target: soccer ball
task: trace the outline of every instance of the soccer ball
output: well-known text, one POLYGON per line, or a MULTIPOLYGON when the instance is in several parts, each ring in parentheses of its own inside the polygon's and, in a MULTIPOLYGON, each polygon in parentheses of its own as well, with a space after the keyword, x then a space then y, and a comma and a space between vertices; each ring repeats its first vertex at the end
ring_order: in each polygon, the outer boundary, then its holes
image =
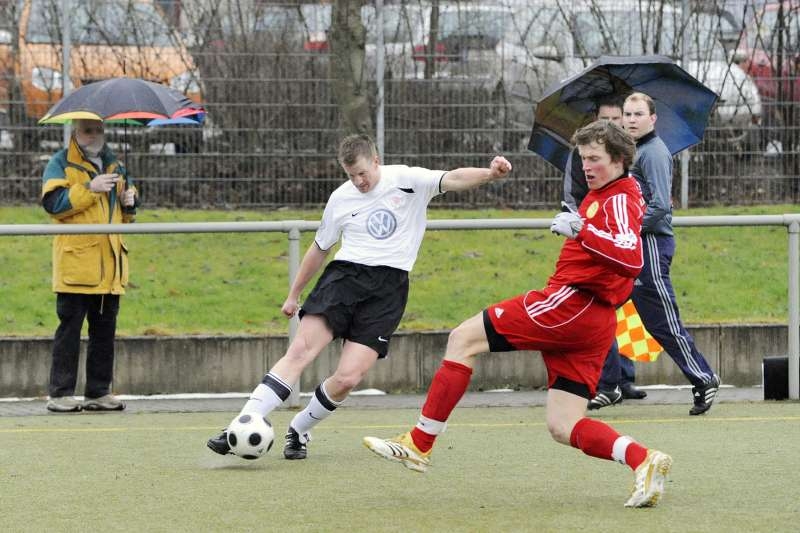
POLYGON ((252 414, 242 414, 236 417, 227 428, 227 440, 232 452, 243 459, 255 460, 268 452, 274 443, 274 431, 270 422, 256 414, 252 414))

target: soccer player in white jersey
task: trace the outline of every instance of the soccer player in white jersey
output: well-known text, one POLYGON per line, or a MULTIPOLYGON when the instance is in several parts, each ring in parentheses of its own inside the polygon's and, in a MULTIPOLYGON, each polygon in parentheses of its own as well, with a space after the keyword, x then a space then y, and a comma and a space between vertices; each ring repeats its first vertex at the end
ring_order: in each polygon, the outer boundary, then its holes
MULTIPOLYGON (((407 301, 409 283, 408 274, 413 267, 425 232, 428 204, 435 196, 450 191, 468 190, 505 177, 513 167, 503 156, 494 157, 488 168, 461 168, 449 171, 433 170, 402 165, 381 165, 374 142, 367 135, 351 135, 341 141, 337 160, 350 179, 331 193, 314 240, 305 255, 281 311, 289 318, 299 312, 300 324, 296 336, 283 357, 268 371, 239 414, 252 413, 264 417, 284 402, 303 371, 334 338, 344 339, 338 366, 333 374, 319 384, 307 406, 292 419, 285 437, 284 458, 289 459, 306 459, 310 429, 333 413, 378 359, 386 357, 391 337, 401 320, 407 301), (299 302, 302 291, 322 266, 341 236, 341 247, 301 306, 299 302)), ((225 431, 207 442, 210 449, 219 454, 230 453, 225 431)))

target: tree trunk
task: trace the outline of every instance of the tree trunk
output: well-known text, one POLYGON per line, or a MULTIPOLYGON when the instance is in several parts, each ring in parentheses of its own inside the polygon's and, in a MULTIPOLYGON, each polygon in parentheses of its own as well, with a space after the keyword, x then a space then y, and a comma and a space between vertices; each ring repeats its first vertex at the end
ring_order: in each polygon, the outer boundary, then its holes
POLYGON ((426 48, 425 56, 424 79, 433 79, 436 70, 437 48, 437 41, 439 29, 439 4, 438 0, 433 0, 431 5, 430 24, 428 40, 428 44, 426 48))
POLYGON ((340 112, 340 127, 344 134, 359 133, 371 134, 373 129, 367 92, 368 88, 364 68, 366 31, 361 21, 360 12, 363 0, 335 0, 333 4, 331 32, 329 37, 330 49, 330 71, 334 97, 340 112))

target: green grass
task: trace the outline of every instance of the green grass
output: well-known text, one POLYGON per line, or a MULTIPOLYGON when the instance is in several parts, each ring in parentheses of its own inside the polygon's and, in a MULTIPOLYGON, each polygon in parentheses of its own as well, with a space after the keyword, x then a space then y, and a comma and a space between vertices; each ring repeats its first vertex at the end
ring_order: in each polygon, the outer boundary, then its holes
MULTIPOLYGON (((279 442, 266 457, 254 462, 213 455, 203 444, 229 417, 220 413, 75 415, 0 418, 0 504, 4 531, 166 531, 400 531, 538 531, 636 532, 641 531, 796 531, 800 509, 796 486, 800 432, 800 403, 718 403, 709 417, 687 417, 684 405, 622 406, 596 416, 610 422, 618 431, 672 454, 676 463, 663 500, 656 509, 624 509, 633 474, 625 466, 584 456, 579 451, 552 442, 545 428, 543 408, 465 408, 454 411, 448 431, 439 438, 431 470, 422 476, 373 456, 359 444, 363 435, 390 436, 408 428, 416 418, 417 410, 342 410, 316 429, 308 461, 283 461, 279 442)), ((280 436, 293 413, 279 410, 270 416, 280 436)))
MULTIPOLYGON (((280 310, 288 288, 287 235, 280 233, 249 234, 129 235, 126 239, 131 250, 131 285, 122 303, 119 321, 119 335, 160 334, 286 334, 288 326, 280 310)), ((428 231, 411 278, 411 295, 401 330, 449 329, 491 303, 544 284, 552 271, 562 240, 544 230, 428 231)), ((787 314, 787 241, 785 228, 758 227, 754 228, 678 228, 677 235, 678 248, 673 267, 673 279, 685 323, 785 323, 787 314)), ((3 302, 0 312, 0 336, 51 335, 57 323, 50 283, 50 237, 4 237, 0 237, 0 292, 3 302)), ((218 211, 144 210, 140 213, 140 222, 244 221, 293 219, 318 220, 321 211, 218 211)), ((430 218, 550 218, 552 211, 463 211, 433 210, 430 218)), ((775 214, 798 212, 796 205, 704 209, 677 211, 676 215, 775 214)), ((41 207, 0 207, 0 224, 49 222, 41 207)), ((313 239, 313 233, 303 233, 301 245, 303 252, 313 239)))

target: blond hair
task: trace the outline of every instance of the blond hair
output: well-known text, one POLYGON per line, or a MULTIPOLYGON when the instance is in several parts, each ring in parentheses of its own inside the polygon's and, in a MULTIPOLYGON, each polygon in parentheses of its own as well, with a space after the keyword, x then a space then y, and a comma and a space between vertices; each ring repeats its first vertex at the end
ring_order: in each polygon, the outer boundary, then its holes
POLYGON ((654 101, 651 97, 644 93, 638 92, 634 92, 625 99, 625 103, 632 102, 640 101, 646 103, 648 107, 650 115, 656 114, 656 109, 654 101))
POLYGON ((369 161, 377 155, 377 148, 373 140, 368 136, 364 134, 354 134, 346 137, 340 142, 338 150, 338 159, 341 164, 349 166, 354 165, 359 157, 363 157, 369 161))

